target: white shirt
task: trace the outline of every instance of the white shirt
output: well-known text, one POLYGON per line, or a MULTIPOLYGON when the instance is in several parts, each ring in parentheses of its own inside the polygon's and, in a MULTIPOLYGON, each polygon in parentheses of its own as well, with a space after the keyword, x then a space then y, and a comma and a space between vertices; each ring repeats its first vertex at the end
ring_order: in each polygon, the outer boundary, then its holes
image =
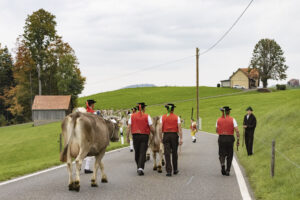
POLYGON ((248 120, 250 115, 247 115, 247 120, 248 120))
POLYGON ((123 129, 124 128, 120 127, 120 132, 123 133, 123 129))
MULTIPOLYGON (((179 124, 181 124, 181 121, 179 116, 177 122, 179 124)), ((162 125, 162 117, 160 117, 160 122, 162 125)))
MULTIPOLYGON (((149 114, 148 116, 148 124, 150 127, 153 123, 152 124, 152 120, 149 114)), ((128 121, 128 124, 131 125, 131 115, 128 121)))
MULTIPOLYGON (((239 126, 238 125, 235 119, 233 117, 233 124, 235 128, 239 126)), ((216 123, 216 128, 217 126, 217 121, 216 123)))

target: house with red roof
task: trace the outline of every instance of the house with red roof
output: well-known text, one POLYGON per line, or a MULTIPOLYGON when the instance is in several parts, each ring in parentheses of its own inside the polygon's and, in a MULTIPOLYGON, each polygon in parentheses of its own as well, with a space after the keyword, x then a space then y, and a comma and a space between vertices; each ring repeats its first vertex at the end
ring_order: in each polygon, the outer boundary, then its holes
POLYGON ((240 68, 232 74, 228 80, 222 80, 221 82, 221 86, 223 87, 242 88, 247 89, 251 89, 259 87, 260 83, 260 79, 259 72, 257 69, 244 68, 240 68))

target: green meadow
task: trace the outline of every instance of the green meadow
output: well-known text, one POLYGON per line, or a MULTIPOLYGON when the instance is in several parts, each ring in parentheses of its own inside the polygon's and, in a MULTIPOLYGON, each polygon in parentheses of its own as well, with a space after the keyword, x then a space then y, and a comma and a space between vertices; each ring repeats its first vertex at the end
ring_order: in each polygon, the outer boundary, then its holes
MULTIPOLYGON (((253 107, 255 116, 257 117, 258 123, 255 134, 254 149, 254 156, 248 157, 245 147, 237 152, 236 153, 247 174, 251 186, 254 191, 256 199, 271 200, 281 200, 289 199, 300 200, 300 131, 300 90, 289 90, 269 93, 252 93, 200 100, 200 116, 202 119, 202 127, 204 131, 214 133, 216 120, 221 115, 219 108, 226 105, 230 106, 232 110, 231 114, 237 121, 240 127, 241 137, 243 132, 242 129, 243 117, 246 113, 245 109, 249 106, 253 107), (273 139, 276 143, 276 149, 275 172, 274 178, 271 178, 270 168, 271 162, 271 145, 273 139)), ((190 124, 191 108, 196 106, 195 101, 177 103, 176 113, 186 120, 184 127, 188 128, 190 124)), ((161 106, 149 107, 148 112, 152 115, 158 115, 167 111, 161 106)), ((188 134, 186 137, 190 137, 188 134)))
MULTIPOLYGON (((42 125, 37 127, 33 127, 32 124, 26 124, 0 128, 0 182, 11 178, 30 173, 47 168, 57 165, 63 164, 59 160, 59 135, 61 132, 60 126, 61 122, 51 123, 52 124, 42 125)), ((123 145, 119 142, 111 142, 109 148, 108 146, 107 151, 127 146, 128 145, 123 145)))
MULTIPOLYGON (((245 109, 249 106, 253 107, 258 123, 255 134, 254 151, 254 156, 247 157, 245 148, 240 147, 240 151, 236 153, 241 163, 244 167, 252 188, 254 191, 256 199, 300 199, 300 169, 296 166, 300 166, 300 90, 291 90, 266 93, 262 93, 252 92, 242 93, 238 90, 227 88, 221 88, 201 87, 199 93, 201 98, 200 103, 200 116, 202 119, 202 130, 213 133, 215 132, 215 123, 220 114, 219 108, 226 105, 231 107, 232 111, 231 115, 237 120, 240 129, 243 121, 243 117, 246 113, 245 109), (270 173, 271 143, 273 139, 276 141, 276 156, 275 177, 271 178, 270 173)), ((60 164, 59 159, 59 145, 58 141, 60 130, 60 123, 54 123, 33 128, 31 124, 0 128, 0 155, 2 159, 0 161, 0 180, 5 180, 52 166, 60 164)), ((176 113, 182 117, 185 121, 184 128, 190 127, 191 110, 193 106, 194 110, 194 119, 196 115, 195 87, 158 87, 156 88, 146 88, 126 89, 103 93, 81 98, 79 100, 79 105, 84 106, 86 99, 93 99, 97 101, 96 105, 96 109, 125 109, 130 108, 138 102, 145 101, 149 106, 146 111, 152 116, 163 115, 166 111, 163 105, 155 105, 170 102, 176 102, 176 113)), ((120 143, 111 143, 110 149, 121 147, 120 143)))
MULTIPOLYGON (((169 102, 180 101, 182 100, 196 98, 196 87, 147 87, 145 88, 134 88, 124 89, 108 92, 101 93, 85 97, 80 98, 78 102, 80 106, 85 106, 86 99, 93 99, 98 103, 94 104, 96 109, 115 109, 113 110, 121 109, 125 109, 130 108, 134 106, 139 102, 145 102, 149 105, 158 104, 169 102)), ((230 88, 201 87, 200 88, 199 97, 204 97, 221 95, 226 94, 236 93, 240 92, 239 90, 230 88)))

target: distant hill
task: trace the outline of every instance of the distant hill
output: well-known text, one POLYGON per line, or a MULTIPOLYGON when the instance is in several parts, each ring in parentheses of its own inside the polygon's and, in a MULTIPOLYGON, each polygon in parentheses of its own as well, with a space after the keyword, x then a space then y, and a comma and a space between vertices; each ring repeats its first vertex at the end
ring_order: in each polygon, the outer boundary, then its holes
POLYGON ((134 88, 149 87, 156 87, 156 85, 152 84, 134 84, 136 85, 131 85, 121 88, 122 89, 130 88, 134 88))

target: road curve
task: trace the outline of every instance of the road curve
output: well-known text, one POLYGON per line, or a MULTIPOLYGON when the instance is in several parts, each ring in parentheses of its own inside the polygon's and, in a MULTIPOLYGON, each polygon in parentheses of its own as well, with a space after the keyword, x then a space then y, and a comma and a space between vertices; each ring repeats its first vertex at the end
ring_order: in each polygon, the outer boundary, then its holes
MULTIPOLYGON (((99 183, 99 188, 94 188, 90 187, 90 183, 91 175, 81 174, 81 189, 79 193, 72 191, 68 191, 68 177, 66 167, 64 167, 14 182, 0 186, 0 200, 25 199, 31 200, 36 199, 62 200, 67 199, 116 199, 141 200, 187 199, 191 199, 215 200, 219 199, 226 200, 243 200, 233 167, 231 171, 231 176, 227 177, 221 175, 217 152, 217 136, 201 132, 197 134, 197 143, 192 143, 188 130, 184 130, 184 143, 179 158, 179 168, 180 172, 177 176, 166 177, 164 168, 162 175, 152 170, 152 160, 148 161, 145 168, 145 176, 137 176, 134 160, 134 153, 130 153, 127 148, 105 155, 104 160, 105 169, 108 179, 108 183, 99 183)), ((99 176, 98 182, 101 180, 99 176)))

